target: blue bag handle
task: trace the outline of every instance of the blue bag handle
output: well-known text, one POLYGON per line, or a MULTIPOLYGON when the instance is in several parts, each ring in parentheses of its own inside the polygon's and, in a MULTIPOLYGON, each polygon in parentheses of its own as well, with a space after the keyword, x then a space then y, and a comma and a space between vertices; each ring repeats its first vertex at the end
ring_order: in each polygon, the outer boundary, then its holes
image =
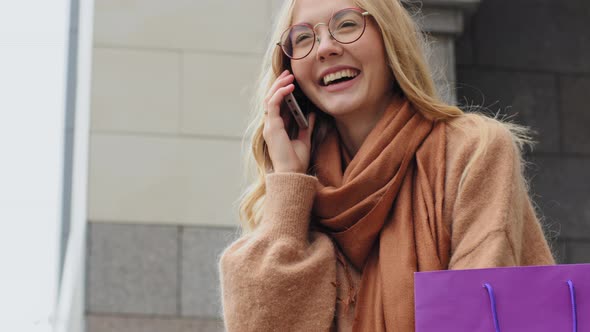
POLYGON ((495 298, 493 290, 493 287, 488 283, 484 283, 483 287, 486 288, 489 296, 492 312, 495 330, 496 332, 500 332, 497 313, 496 309, 495 298))
MULTIPOLYGON (((490 283, 484 283, 482 288, 486 288, 490 301, 495 330, 496 332, 500 332, 498 317, 496 309, 496 305, 494 293, 493 288, 490 283)), ((575 291, 574 286, 572 280, 568 280, 567 283, 570 294, 571 306, 572 310, 573 332, 577 332, 577 313, 575 295, 575 291)))

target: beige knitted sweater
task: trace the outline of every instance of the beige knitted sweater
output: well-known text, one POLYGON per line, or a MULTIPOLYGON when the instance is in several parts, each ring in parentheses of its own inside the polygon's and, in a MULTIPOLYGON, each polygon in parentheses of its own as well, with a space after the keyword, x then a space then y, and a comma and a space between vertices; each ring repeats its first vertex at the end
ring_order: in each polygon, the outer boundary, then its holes
MULTIPOLYGON (((345 300, 353 298, 360 280, 360 273, 346 261, 344 265, 337 262, 336 247, 327 235, 309 230, 309 221, 318 179, 314 177, 296 173, 277 173, 266 175, 267 191, 263 209, 263 218, 258 228, 238 239, 225 250, 220 259, 220 270, 224 321, 228 332, 265 331, 350 331, 354 317, 354 304, 345 300), (347 279, 345 269, 350 271, 347 279)), ((475 114, 454 119, 451 125, 447 125, 447 163, 445 189, 444 218, 451 230, 451 257, 448 269, 463 269, 506 266, 555 264, 554 260, 530 200, 522 174, 520 155, 511 133, 495 120, 474 121, 475 114), (486 149, 481 153, 475 153, 479 146, 486 149), (488 143, 482 146, 485 136, 488 143)))

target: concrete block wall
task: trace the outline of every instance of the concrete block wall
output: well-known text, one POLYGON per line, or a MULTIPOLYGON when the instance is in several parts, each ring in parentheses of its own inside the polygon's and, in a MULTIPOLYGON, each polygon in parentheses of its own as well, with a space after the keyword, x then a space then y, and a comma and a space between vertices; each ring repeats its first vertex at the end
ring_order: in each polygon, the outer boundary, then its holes
POLYGON ((223 331, 223 326, 219 319, 220 315, 220 307, 216 265, 217 258, 223 249, 237 237, 236 229, 230 228, 191 226, 91 222, 89 232, 87 299, 87 331, 129 332, 134 331, 223 331))
POLYGON ((237 211, 235 203, 243 187, 240 145, 245 128, 249 100, 271 24, 271 12, 277 8, 275 1, 240 2, 234 1, 159 1, 123 2, 111 0, 97 0, 95 11, 95 37, 92 90, 91 143, 89 179, 89 220, 87 272, 87 328, 88 332, 109 331, 221 331, 216 260, 222 249, 237 237, 237 211))
POLYGON ((590 129, 590 108, 586 99, 590 89, 590 31, 588 23, 590 16, 590 2, 583 0, 556 1, 548 0, 484 0, 467 26, 465 33, 457 42, 457 93, 459 102, 465 104, 482 104, 492 111, 502 110, 519 123, 528 125, 538 132, 536 139, 540 142, 527 158, 530 162, 529 175, 532 180, 532 192, 541 212, 561 263, 590 263, 590 129))
MULTIPOLYGON (((267 0, 249 3, 233 1, 161 1, 122 2, 111 0, 97 0, 95 12, 95 39, 92 88, 91 143, 89 178, 89 212, 86 302, 87 332, 174 331, 222 331, 216 261, 221 251, 238 236, 236 201, 245 184, 242 173, 240 144, 245 129, 248 103, 271 25, 272 15, 279 7, 281 0, 267 0)), ((434 35, 431 61, 438 70, 437 81, 441 85, 454 82, 454 37, 463 22, 457 20, 458 10, 438 6, 427 12, 435 21, 426 20, 423 27, 434 35)), ((443 86, 443 91, 454 93, 443 86)))

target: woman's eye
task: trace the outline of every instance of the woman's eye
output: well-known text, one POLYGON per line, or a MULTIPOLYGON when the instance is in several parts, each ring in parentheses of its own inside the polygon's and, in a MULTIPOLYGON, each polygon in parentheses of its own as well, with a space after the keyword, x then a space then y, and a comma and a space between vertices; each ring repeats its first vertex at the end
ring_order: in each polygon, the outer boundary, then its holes
POLYGON ((357 26, 357 23, 355 21, 345 21, 341 23, 338 26, 339 30, 341 28, 351 27, 353 27, 357 26))
POLYGON ((311 38, 312 37, 308 34, 304 34, 297 36, 295 40, 296 45, 297 44, 304 41, 309 38, 311 38))

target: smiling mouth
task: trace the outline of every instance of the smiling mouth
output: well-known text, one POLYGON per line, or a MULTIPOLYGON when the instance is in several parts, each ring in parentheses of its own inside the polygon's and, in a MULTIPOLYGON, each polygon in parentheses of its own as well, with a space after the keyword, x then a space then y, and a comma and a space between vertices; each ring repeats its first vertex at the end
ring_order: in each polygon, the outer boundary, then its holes
POLYGON ((360 73, 360 71, 351 69, 346 69, 341 71, 329 74, 323 77, 320 81, 320 86, 327 86, 340 83, 342 82, 349 81, 357 77, 360 73))

